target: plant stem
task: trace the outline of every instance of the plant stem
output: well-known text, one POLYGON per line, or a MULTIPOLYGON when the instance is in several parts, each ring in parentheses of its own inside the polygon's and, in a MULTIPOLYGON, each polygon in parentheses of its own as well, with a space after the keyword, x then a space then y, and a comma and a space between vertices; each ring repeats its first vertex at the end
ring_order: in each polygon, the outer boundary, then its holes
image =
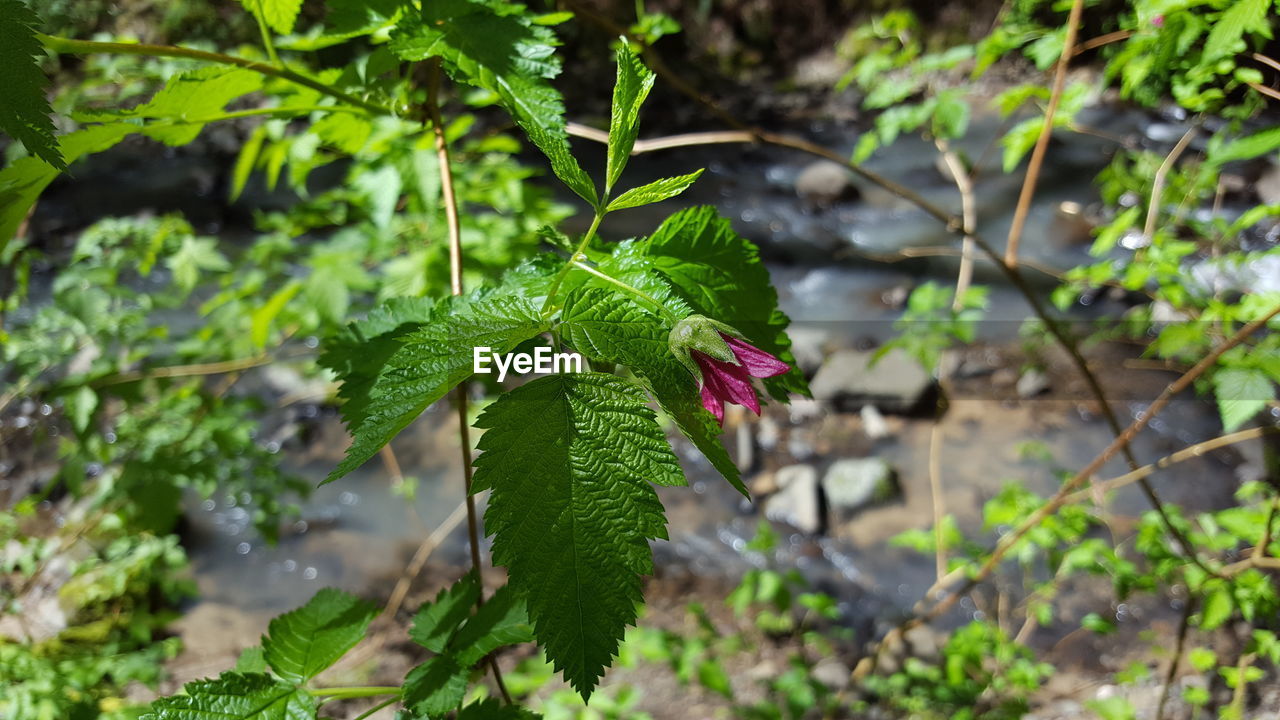
POLYGON ((47 48, 55 53, 68 54, 81 54, 102 53, 190 59, 243 68, 265 75, 282 79, 304 86, 353 106, 373 113, 400 116, 393 108, 368 102, 332 87, 311 77, 282 67, 234 56, 182 47, 134 43, 102 42, 77 40, 37 33, 37 38, 47 48))
MULTIPOLYGON (((428 69, 426 111, 432 126, 448 230, 450 265, 450 282, 452 296, 463 295, 462 256, 460 221, 447 140, 439 103, 441 72, 439 60, 434 58, 428 69)), ((472 448, 469 431, 467 388, 465 380, 455 390, 469 542, 472 567, 478 586, 476 605, 480 608, 484 603, 477 510, 472 490, 472 448)), ((513 701, 506 688, 495 658, 490 656, 488 662, 498 689, 507 704, 512 705, 513 701)))
POLYGON ((401 687, 385 686, 357 686, 355 687, 338 687, 311 689, 307 692, 316 697, 328 697, 338 699, 348 699, 392 695, 399 696, 401 692, 401 687))
POLYGON ((679 319, 658 300, 650 295, 581 261, 571 259, 571 264, 580 269, 646 301, 651 304, 665 317, 673 323, 678 322, 679 319))
POLYGON ((597 209, 590 226, 577 247, 553 280, 548 292, 548 295, 541 310, 544 315, 549 310, 563 280, 576 261, 585 257, 585 251, 590 241, 595 235, 604 215, 601 211, 597 209))
POLYGON ((258 0, 257 5, 257 10, 253 13, 257 22, 262 38, 263 45, 271 64, 282 67, 277 53, 273 43, 271 33, 265 20, 264 11, 264 4, 263 0, 258 0))
POLYGON ((1190 620, 1196 605, 1194 596, 1189 596, 1186 600, 1180 622, 1174 653, 1162 684, 1154 720, 1163 720, 1165 707, 1169 696, 1169 692, 1176 677, 1184 650, 1186 640, 1190 627, 1190 620))
POLYGON ((1072 57, 1085 0, 1074 0, 1068 18, 1064 45, 1055 72, 1052 91, 1042 127, 1033 150, 1007 239, 1004 259, 1006 264, 1016 268, 1019 244, 1036 187, 1054 125, 1055 116, 1064 91, 1068 65, 1072 57))
POLYGON ((378 704, 353 719, 356 720, 366 720, 380 710, 397 702, 398 698, 392 698, 378 704))

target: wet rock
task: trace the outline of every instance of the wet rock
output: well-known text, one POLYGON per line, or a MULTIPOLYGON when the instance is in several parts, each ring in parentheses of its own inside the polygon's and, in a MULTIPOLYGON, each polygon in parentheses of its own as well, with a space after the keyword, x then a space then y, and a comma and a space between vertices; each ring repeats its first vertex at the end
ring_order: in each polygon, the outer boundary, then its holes
POLYGON ((793 77, 794 83, 800 87, 811 87, 828 90, 843 77, 848 68, 848 63, 840 58, 833 49, 826 49, 798 61, 796 65, 793 77))
POLYGON ((946 641, 946 636, 928 625, 917 625, 906 632, 904 636, 912 655, 927 662, 935 662, 941 658, 941 649, 946 641))
POLYGON ((765 472, 758 475, 749 482, 749 490, 754 497, 762 497, 777 492, 778 488, 776 474, 772 472, 765 472))
POLYGON ((789 418, 792 423, 802 423, 818 419, 824 414, 823 406, 818 401, 807 398, 795 398, 788 405, 789 418))
POLYGON ((890 435, 890 429, 887 422, 884 417, 875 406, 869 404, 862 407, 860 414, 863 425, 864 431, 868 438, 875 440, 881 439, 890 435))
POLYGON ((818 532, 821 526, 821 520, 818 493, 818 472, 812 465, 803 464, 784 467, 775 473, 775 481, 780 491, 769 497, 764 506, 766 516, 773 520, 787 523, 803 532, 811 534, 818 532))
POLYGON ((879 458, 856 458, 839 460, 832 464, 822 479, 822 488, 832 509, 854 512, 873 504, 890 500, 898 494, 899 489, 894 478, 894 472, 887 462, 879 458))
POLYGON ((1267 204, 1280 204, 1280 165, 1270 164, 1259 177, 1254 186, 1260 203, 1267 204))
POLYGON ((736 464, 742 472, 750 472, 755 464, 755 447, 751 424, 747 422, 740 422, 736 429, 736 464))
POLYGON ((1020 398, 1027 399, 1048 392, 1050 388, 1049 377, 1041 370, 1033 368, 1025 371, 1016 382, 1015 389, 1020 398))
POLYGON ((781 430, 777 422, 769 416, 765 415, 759 421, 756 435, 756 439, 761 449, 766 452, 774 450, 778 445, 781 435, 781 430))
POLYGON ((851 672, 849 668, 839 661, 831 658, 827 658, 817 662, 812 671, 812 678, 832 690, 841 690, 849 685, 851 672))
POLYGON ((815 433, 811 427, 803 426, 792 428, 788 434, 787 443, 787 451, 795 460, 805 460, 815 455, 817 451, 815 445, 815 433))
POLYGON ((804 168, 796 178, 795 187, 797 195, 812 206, 826 207, 842 200, 855 200, 860 196, 857 187, 853 184, 851 174, 847 168, 832 161, 822 160, 813 163, 804 168))
POLYGON ((807 377, 811 377, 818 371, 822 364, 825 356, 825 346, 829 339, 827 332, 814 328, 798 326, 788 329, 788 335, 792 342, 791 350, 797 364, 807 377))
POLYGON ((871 403, 884 412, 907 413, 919 406, 934 383, 933 379, 907 352, 894 348, 872 366, 873 351, 842 350, 829 357, 809 384, 815 399, 831 404, 840 409, 853 411, 871 403))

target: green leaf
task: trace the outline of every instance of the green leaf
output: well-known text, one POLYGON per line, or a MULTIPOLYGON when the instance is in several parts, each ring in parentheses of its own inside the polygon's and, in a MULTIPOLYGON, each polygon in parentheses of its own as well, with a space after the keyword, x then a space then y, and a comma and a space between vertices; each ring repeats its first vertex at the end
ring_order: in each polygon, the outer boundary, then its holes
POLYGON ((295 682, 305 682, 329 667, 362 639, 369 624, 379 611, 376 605, 332 588, 321 589, 305 606, 274 618, 269 624, 268 633, 262 640, 265 658, 273 670, 282 677, 295 682))
POLYGON ((668 340, 671 323, 658 314, 631 301, 628 297, 607 288, 587 288, 570 296, 562 314, 561 332, 571 346, 586 356, 632 368, 645 382, 660 406, 729 483, 746 496, 748 492, 740 477, 740 472, 719 440, 721 429, 711 414, 702 407, 697 382, 670 351, 668 340))
POLYGON ((38 59, 45 57, 43 48, 35 36, 35 30, 41 23, 41 19, 20 0, 0 0, 0 87, 4 87, 4 101, 0 105, 0 129, 21 142, 28 151, 59 171, 65 169, 66 165, 55 138, 50 106, 46 94, 48 80, 40 68, 38 59))
POLYGON ((1265 407, 1275 396, 1275 389, 1268 375, 1260 369, 1248 368, 1225 368, 1215 373, 1212 380, 1224 429, 1227 432, 1234 431, 1265 407))
POLYGON ((66 397, 64 401, 73 426, 77 433, 84 433, 88 427, 99 404, 99 396, 89 385, 82 385, 66 397))
POLYGON ((1243 137, 1234 139, 1216 150, 1210 149, 1208 159, 1211 164, 1220 165, 1229 162, 1250 159, 1274 152, 1280 148, 1280 125, 1243 137))
POLYGON ((251 13, 260 14, 268 26, 279 34, 286 35, 293 33, 294 26, 302 4, 302 0, 241 0, 242 5, 251 13))
POLYGON ((259 125, 245 141, 241 148, 234 166, 229 198, 230 202, 235 202, 241 195, 256 164, 266 137, 266 125, 259 125))
POLYGON ((467 667, 475 666, 486 656, 499 648, 534 641, 534 634, 529 622, 525 601, 508 585, 504 585, 492 596, 452 639, 449 650, 457 656, 460 665, 467 667))
POLYGON ((423 4, 421 16, 404 18, 397 26, 390 47, 401 59, 414 61, 440 56, 445 69, 454 80, 494 92, 532 141, 549 159, 554 173, 572 190, 594 207, 599 203, 594 184, 571 154, 565 129, 563 99, 548 81, 560 72, 560 63, 553 53, 557 42, 551 28, 535 24, 523 5, 495 0, 436 0, 423 4))
POLYGON ((630 189, 612 200, 607 207, 607 211, 612 211, 638 207, 662 201, 676 196, 680 194, 697 180, 704 170, 700 169, 690 174, 658 180, 640 187, 630 189))
POLYGON ((618 648, 626 626, 634 623, 642 599, 641 576, 652 572, 651 539, 667 537, 661 503, 650 483, 682 484, 683 473, 639 387, 615 376, 595 373, 543 377, 505 394, 483 412, 475 426, 487 429, 480 441, 473 491, 492 490, 484 523, 494 537, 493 562, 508 567, 511 588, 525 597, 537 639, 554 665, 584 698, 588 697, 618 648))
MULTIPOLYGON (((59 173, 59 168, 38 157, 33 156, 18 159, 0 172, 0 254, 2 254, 9 240, 15 236, 40 194, 59 173)), ((137 127, 129 124, 110 124, 91 127, 59 137, 58 142, 61 155, 68 164, 85 155, 102 151, 113 146, 129 134, 139 131, 137 127)))
MULTIPOLYGON (((460 298, 452 297, 434 306, 426 323, 417 329, 370 349, 387 360, 374 371, 372 358, 354 361, 345 353, 330 356, 329 362, 341 366, 356 366, 355 387, 341 389, 340 394, 348 400, 342 414, 354 439, 346 457, 324 482, 332 482, 363 464, 430 405, 473 373, 473 347, 490 347, 494 353, 508 353, 522 342, 546 330, 548 326, 535 307, 526 299, 509 295, 488 295, 460 298)), ((339 370, 339 377, 345 381, 349 378, 339 370)))
POLYGON ((264 674, 226 672, 215 679, 195 681, 184 685, 185 695, 163 698, 152 703, 150 712, 142 716, 142 720, 315 720, 317 707, 311 695, 288 682, 276 679, 264 674))
POLYGON ((108 112, 77 113, 75 117, 81 120, 108 120, 128 118, 151 120, 145 127, 133 129, 170 146, 186 145, 196 138, 206 123, 223 115, 228 104, 234 100, 261 89, 264 81, 261 74, 247 69, 221 66, 211 66, 172 76, 151 100, 132 109, 108 112))
POLYGON ((456 708, 463 698, 470 669, 491 652, 503 646, 531 641, 533 637, 523 600, 507 586, 501 587, 474 616, 469 615, 481 591, 473 573, 469 573, 459 581, 439 594, 434 602, 424 605, 415 617, 410 636, 414 641, 439 654, 411 671, 405 682, 405 702, 417 712, 431 717, 440 715, 456 708))
POLYGON ((638 134, 639 124, 639 110, 653 86, 655 76, 631 50, 628 42, 624 39, 619 44, 616 55, 617 75, 613 96, 607 158, 606 193, 610 191, 616 183, 628 161, 638 134))
POLYGON ((728 220, 718 215, 714 207, 702 206, 681 211, 669 217, 642 245, 654 266, 668 281, 677 295, 697 312, 735 327, 753 344, 792 366, 792 372, 761 381, 773 397, 784 401, 788 393, 809 394, 808 386, 790 351, 790 341, 785 332, 790 320, 778 309, 776 291, 754 245, 736 233, 728 220))
POLYGON ((409 634, 410 638, 420 645, 437 653, 443 653, 450 639, 470 616, 471 609, 475 604, 480 592, 474 573, 469 573, 453 585, 440 591, 433 602, 424 604, 415 616, 409 634))
POLYGON ((1215 589, 1207 594, 1204 600, 1204 605, 1201 614, 1200 629, 1206 631, 1216 629, 1229 619, 1234 609, 1234 602, 1231 592, 1230 587, 1225 584, 1219 584, 1215 589))
POLYGON ((1267 38, 1271 37, 1267 12, 1271 4, 1271 0, 1235 0, 1213 25, 1204 45, 1202 62, 1210 62, 1224 56, 1231 55, 1242 49, 1239 44, 1245 33, 1255 33, 1267 38))
POLYGON ((326 25, 335 33, 343 35, 353 35, 366 33, 389 25, 396 17, 403 4, 401 0, 325 0, 329 13, 326 19, 326 25))
POLYGON ((540 720, 543 716, 525 709, 517 705, 503 705, 497 699, 491 698, 472 703, 461 710, 456 720, 540 720))
POLYGON ((230 262, 216 248, 216 239, 188 236, 183 238, 179 249, 165 261, 172 272, 174 281, 177 286, 187 291, 193 290, 198 283, 201 271, 222 272, 231 270, 230 262))
POLYGON ((234 667, 234 671, 241 673, 267 673, 267 665, 263 649, 257 646, 247 648, 241 652, 234 667))
POLYGON ((470 672, 468 668, 460 667, 453 655, 438 655, 419 665, 409 672, 403 684, 404 704, 415 712, 430 718, 440 717, 458 707, 464 699, 470 672))

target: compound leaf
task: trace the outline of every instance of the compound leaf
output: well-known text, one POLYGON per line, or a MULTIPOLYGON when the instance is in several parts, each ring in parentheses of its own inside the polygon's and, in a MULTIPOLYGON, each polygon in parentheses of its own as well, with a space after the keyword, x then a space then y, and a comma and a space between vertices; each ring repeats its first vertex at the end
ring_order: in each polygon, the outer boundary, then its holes
MULTIPOLYGON (((360 466, 428 407, 473 373, 473 347, 490 347, 494 353, 507 353, 524 341, 548 329, 546 322, 527 299, 510 295, 491 294, 482 296, 452 297, 435 305, 426 322, 416 329, 379 343, 370 350, 387 357, 383 363, 380 358, 352 359, 349 350, 329 355, 325 363, 355 368, 353 387, 341 390, 348 401, 342 411, 354 440, 345 458, 324 482, 332 482, 360 466)), ((346 380, 340 368, 339 377, 346 380)))
POLYGON ((35 28, 40 25, 40 18, 20 0, 0 0, 0 87, 4 87, 4 100, 0 105, 0 129, 22 143, 27 150, 58 170, 64 170, 66 165, 55 138, 50 106, 46 94, 48 81, 36 60, 44 55, 40 42, 35 38, 35 28))
POLYGON ((566 132, 562 97, 548 81, 560 73, 560 63, 554 52, 557 41, 551 28, 535 23, 523 5, 495 0, 434 0, 423 4, 421 16, 403 18, 392 37, 391 48, 402 60, 417 61, 432 57, 441 57, 445 69, 453 79, 494 92, 535 145, 548 157, 553 171, 569 188, 594 206, 598 203, 595 187, 571 153, 566 132))
POLYGON ((142 720, 315 720, 317 707, 311 695, 290 683, 264 674, 227 672, 217 678, 191 682, 184 686, 186 694, 163 698, 152 703, 150 712, 142 716, 142 720))
POLYGON ((1264 408, 1275 395, 1274 387, 1270 378, 1264 371, 1252 368, 1225 368, 1215 373, 1212 380, 1219 408, 1224 431, 1229 432, 1234 431, 1264 408))
POLYGON ((267 635, 263 637, 262 644, 266 661, 278 675, 294 682, 305 682, 330 666, 362 639, 369 624, 378 613, 378 608, 369 602, 335 589, 327 588, 321 590, 304 606, 274 618, 269 625, 267 635))
POLYGON ((631 50, 628 41, 621 40, 617 52, 617 77, 613 94, 607 158, 606 193, 613 188, 626 165, 638 134, 640 108, 653 86, 655 76, 631 50))
POLYGON ((612 200, 606 208, 610 211, 633 208, 659 202, 676 196, 680 194, 696 181, 704 170, 700 169, 690 174, 662 179, 653 182, 627 191, 612 200))
POLYGON ((270 28, 283 35, 292 34, 303 0, 241 0, 242 5, 251 13, 260 14, 270 28))
POLYGON ((494 538, 493 561, 508 568, 510 586, 525 597, 536 637, 555 667, 586 699, 616 652, 626 626, 634 623, 642 599, 641 576, 652 571, 651 539, 667 537, 663 509, 651 484, 681 484, 683 473, 639 387, 614 375, 584 373, 541 378, 507 393, 486 409, 475 425, 487 430, 480 440, 473 491, 492 490, 484 523, 494 538))
POLYGON ((476 603, 480 590, 473 573, 469 573, 453 585, 440 591, 434 601, 423 605, 415 616, 409 634, 412 640, 422 646, 437 653, 442 653, 453 636, 470 615, 470 610, 476 603))
POLYGON ((754 245, 736 233, 726 218, 721 217, 713 207, 701 206, 677 212, 668 218, 641 246, 657 270, 670 282, 675 292, 697 312, 735 327, 753 344, 792 366, 790 373, 761 381, 772 396, 782 401, 788 393, 809 394, 808 386, 790 351, 790 341, 785 332, 790 320, 778 308, 776 291, 754 245))
POLYGON ((643 379, 660 406, 729 483, 746 496, 747 491, 740 477, 740 472, 719 440, 721 429, 712 415, 702 407, 696 380, 670 352, 668 341, 671 324, 657 313, 612 290, 588 287, 574 294, 567 300, 562 316, 561 331, 567 342, 578 351, 593 358, 630 367, 643 379))

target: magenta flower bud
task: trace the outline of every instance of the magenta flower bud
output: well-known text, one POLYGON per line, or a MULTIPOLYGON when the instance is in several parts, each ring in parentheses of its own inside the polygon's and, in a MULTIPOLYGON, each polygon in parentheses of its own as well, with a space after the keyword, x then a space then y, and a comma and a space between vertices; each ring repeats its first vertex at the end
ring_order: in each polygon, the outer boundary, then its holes
POLYGON ((769 353, 750 344, 732 327, 699 315, 692 315, 678 323, 672 329, 669 342, 672 352, 699 381, 702 404, 723 425, 724 403, 738 404, 748 408, 758 415, 761 407, 750 378, 765 378, 785 374, 791 367, 769 353))
POLYGON ((1165 19, 1163 15, 1157 15, 1152 18, 1151 24, 1155 27, 1158 28, 1163 28, 1165 19))

